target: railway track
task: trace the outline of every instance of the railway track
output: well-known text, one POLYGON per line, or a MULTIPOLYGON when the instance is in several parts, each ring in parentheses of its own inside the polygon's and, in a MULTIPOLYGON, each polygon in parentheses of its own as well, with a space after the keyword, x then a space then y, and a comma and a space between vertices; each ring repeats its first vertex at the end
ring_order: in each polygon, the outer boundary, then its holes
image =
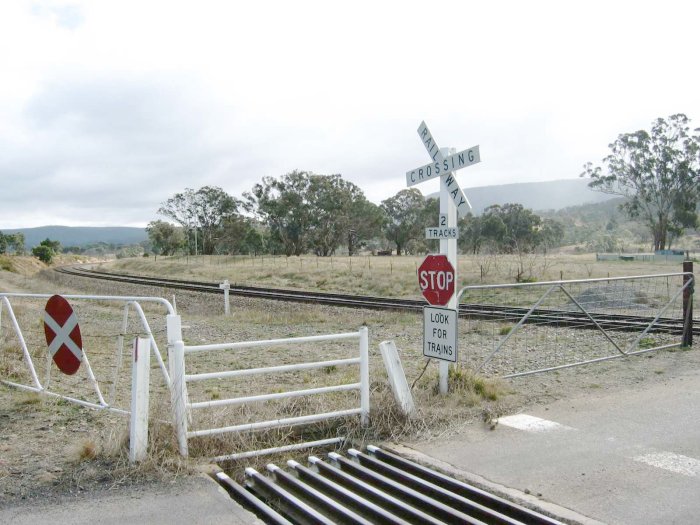
MULTIPOLYGON (((426 304, 423 300, 387 298, 344 294, 315 292, 284 289, 272 289, 232 284, 228 293, 236 296, 337 306, 372 309, 414 311, 420 313, 426 304)), ((606 313, 602 316, 597 314, 594 323, 587 314, 578 310, 561 310, 540 308, 533 311, 527 320, 528 323, 551 324, 573 328, 595 328, 597 324, 605 330, 641 331, 652 321, 654 317, 636 316, 606 313)), ((60 273, 80 277, 106 280, 131 284, 216 294, 224 293, 217 283, 120 274, 78 267, 64 267, 54 269, 60 273)), ((507 322, 516 322, 528 313, 529 308, 519 307, 461 303, 459 307, 459 316, 507 322)), ((678 334, 683 333, 683 324, 680 319, 662 318, 656 322, 651 331, 678 334)), ((700 335, 700 321, 695 320, 693 324, 693 335, 700 335)))

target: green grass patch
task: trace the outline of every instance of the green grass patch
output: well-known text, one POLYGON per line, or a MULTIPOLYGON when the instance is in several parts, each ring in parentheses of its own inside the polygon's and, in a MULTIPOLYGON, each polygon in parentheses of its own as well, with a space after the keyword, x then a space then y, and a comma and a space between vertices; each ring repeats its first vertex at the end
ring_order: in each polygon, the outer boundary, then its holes
POLYGON ((640 340, 638 346, 641 349, 648 349, 653 348, 658 345, 657 344, 654 338, 649 337, 645 337, 640 340))
POLYGON ((485 378, 474 373, 471 369, 460 366, 453 366, 449 368, 448 381, 450 390, 456 392, 472 395, 477 399, 483 400, 494 401, 499 399, 505 394, 505 390, 502 384, 498 380, 485 378))
POLYGON ((512 329, 512 326, 508 325, 507 326, 503 326, 499 328, 498 334, 502 336, 509 334, 512 329))

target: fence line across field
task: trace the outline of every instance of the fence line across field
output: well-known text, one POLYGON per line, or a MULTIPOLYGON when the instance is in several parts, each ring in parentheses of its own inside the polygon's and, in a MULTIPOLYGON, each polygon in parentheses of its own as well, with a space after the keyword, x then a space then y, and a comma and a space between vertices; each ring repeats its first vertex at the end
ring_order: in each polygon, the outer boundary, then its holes
POLYGON ((692 294, 694 279, 692 271, 665 274, 525 283, 465 286, 458 293, 459 299, 469 295, 469 303, 509 305, 526 311, 515 317, 513 313, 496 315, 481 325, 491 324, 493 341, 491 345, 485 345, 487 338, 483 333, 469 341, 469 332, 483 330, 483 326, 475 328, 479 314, 467 318, 467 337, 460 344, 475 360, 480 350, 487 350, 487 355, 471 366, 477 371, 482 371, 493 361, 500 358, 503 363, 491 369, 503 377, 515 377, 556 370, 659 350, 690 346, 687 342, 692 340, 692 294), (559 355, 568 352, 578 359, 521 370, 503 370, 519 361, 530 367, 536 361, 543 363, 553 358, 546 353, 559 355), (683 326, 683 335, 676 340, 667 335, 658 335, 660 324, 665 323, 669 312, 673 312, 671 318, 683 326), (578 337, 573 345, 563 328, 574 326, 594 328, 585 338, 578 337), (615 349, 614 355, 599 355, 607 344, 615 349), (633 318, 623 332, 620 319, 633 318), (634 327, 638 332, 632 339, 626 335, 634 327), (498 322, 512 322, 516 324, 498 327, 498 322), (546 331, 553 327, 557 329, 552 334, 546 331), (595 356, 582 357, 587 352, 595 356))
MULTIPOLYGON (((51 294, 0 293, 0 337, 3 329, 3 310, 8 314, 10 331, 16 335, 18 347, 6 346, 7 356, 14 355, 13 368, 7 368, 10 380, 0 377, 0 382, 18 388, 66 400, 86 407, 136 416, 133 406, 128 410, 115 406, 127 330, 137 324, 141 347, 152 353, 169 392, 173 424, 180 454, 188 456, 188 439, 293 426, 358 415, 363 427, 369 421, 369 335, 366 326, 354 332, 213 344, 184 344, 181 319, 170 302, 163 298, 95 295, 64 295, 66 300, 123 304, 123 311, 111 310, 120 332, 107 335, 103 333, 89 334, 86 338, 116 338, 116 352, 107 352, 100 341, 84 350, 83 372, 88 378, 58 375, 51 380, 51 356, 36 330, 22 328, 33 321, 34 310, 27 309, 25 300, 38 311, 36 300, 49 299, 51 294), (247 388, 243 395, 228 394, 226 399, 213 398, 190 402, 189 395, 204 390, 201 383, 282 373, 358 366, 360 379, 349 378, 336 381, 304 375, 317 383, 283 392, 256 393, 247 388), (209 428, 190 429, 193 412, 230 407, 218 415, 228 418, 244 405, 320 396, 343 392, 343 399, 352 401, 351 408, 334 406, 334 412, 308 400, 306 413, 262 421, 205 423, 209 428), (237 367, 230 362, 217 363, 208 353, 282 346, 294 346, 332 342, 331 351, 347 352, 346 341, 358 341, 358 354, 326 355, 327 359, 263 366, 237 367), (143 307, 146 303, 163 307, 168 354, 166 366, 143 307), (113 365, 96 362, 95 374, 87 358, 88 354, 113 358, 113 365), (47 371, 43 382, 34 364, 46 351, 47 371), (114 374, 110 390, 105 399, 100 385, 110 373, 114 374), (345 393, 359 391, 359 407, 355 406, 356 398, 345 393), (130 326, 129 314, 133 310, 137 316, 130 326), (206 355, 206 363, 196 361, 197 355, 206 355), (88 388, 94 393, 83 395, 88 388)), ((692 265, 688 262, 689 271, 651 275, 505 284, 464 286, 457 294, 458 300, 468 296, 469 302, 484 306, 493 305, 489 318, 477 311, 459 323, 459 347, 475 370, 506 377, 514 377, 556 370, 659 350, 677 348, 692 342, 693 315, 692 308, 694 281, 692 265), (682 340, 660 330, 670 321, 683 321, 684 332, 682 340), (634 320, 622 329, 620 321, 634 320), (608 356, 610 346, 616 352, 608 356)), ((319 440, 217 457, 227 459, 312 446, 319 440)), ((149 312, 151 322, 157 326, 164 320, 149 312)), ((142 386, 134 396, 142 398, 149 388, 142 386)), ((340 442, 342 438, 335 437, 323 442, 340 442)))

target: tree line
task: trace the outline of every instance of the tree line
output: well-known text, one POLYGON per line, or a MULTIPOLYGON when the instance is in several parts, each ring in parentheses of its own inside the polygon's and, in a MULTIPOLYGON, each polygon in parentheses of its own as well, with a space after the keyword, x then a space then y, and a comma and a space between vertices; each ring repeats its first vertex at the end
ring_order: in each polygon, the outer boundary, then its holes
MULTIPOLYGON (((363 248, 374 252, 395 251, 397 255, 424 253, 438 249, 438 241, 424 240, 424 228, 435 226, 439 215, 439 201, 434 198, 425 198, 418 189, 405 189, 376 205, 369 201, 359 187, 337 175, 323 175, 302 171, 294 171, 278 178, 266 176, 239 200, 218 187, 206 186, 196 190, 188 188, 163 202, 157 213, 173 221, 153 220, 147 228, 152 250, 157 254, 172 255, 177 253, 200 254, 277 254, 289 256, 311 253, 320 256, 330 256, 340 251, 353 255, 363 248)), ((491 206, 480 216, 468 215, 459 222, 460 237, 459 243, 464 251, 528 252, 558 245, 563 237, 563 227, 552 220, 543 219, 517 203, 501 206, 491 206)))
MULTIPOLYGON (((320 175, 302 171, 295 171, 278 178, 266 177, 238 200, 217 187, 206 186, 197 190, 187 189, 164 202, 157 212, 177 225, 159 220, 151 222, 147 229, 154 252, 168 255, 183 251, 194 254, 228 253, 301 255, 309 252, 321 256, 333 255, 341 246, 351 256, 364 247, 379 252, 391 246, 398 254, 436 251, 438 241, 425 241, 424 228, 435 226, 439 212, 438 199, 425 199, 418 189, 405 189, 376 205, 368 201, 359 187, 337 175, 320 175)), ((683 113, 654 121, 651 129, 622 134, 609 146, 612 153, 603 159, 603 167, 587 163, 581 176, 590 178, 589 188, 624 197, 620 209, 632 219, 641 221, 650 233, 655 251, 667 247, 687 229, 699 227, 698 206, 700 199, 700 128, 691 132, 689 120, 683 113)), ((459 244, 462 251, 475 254, 484 251, 520 254, 559 246, 565 238, 564 224, 551 218, 542 218, 519 204, 488 207, 481 216, 469 215, 459 221, 459 244)))
MULTIPOLYGON (((215 185, 196 189, 188 188, 162 203, 157 213, 170 221, 156 220, 149 223, 147 229, 151 250, 156 254, 280 254, 290 256, 311 253, 321 256, 333 255, 339 251, 353 255, 362 250, 416 254, 437 251, 438 242, 424 239, 424 228, 435 226, 439 215, 438 199, 424 197, 417 188, 405 189, 376 205, 368 201, 360 188, 338 175, 321 175, 303 171, 294 171, 280 177, 265 177, 239 200, 215 185)), ((682 113, 654 121, 651 129, 622 134, 609 146, 611 151, 600 167, 587 162, 581 176, 590 178, 589 188, 623 197, 619 209, 631 219, 641 221, 655 250, 666 248, 687 229, 697 228, 700 223, 700 129, 690 130, 690 120, 682 113)), ((552 248, 573 241, 560 220, 540 216, 518 204, 490 205, 479 217, 470 214, 459 220, 459 247, 464 253, 528 253, 552 248)), ((23 233, 5 235, 0 232, 0 253, 24 254, 26 250, 23 233)), ((612 218, 591 242, 600 250, 613 249, 615 222, 612 218)), ((32 249, 34 255, 48 262, 61 248, 57 242, 47 239, 32 249)))
MULTIPOLYGON (((13 234, 4 234, 0 231, 0 255, 8 253, 18 255, 23 255, 26 253, 25 238, 24 234, 20 232, 13 234)), ((61 252, 61 245, 59 241, 53 241, 47 238, 38 245, 32 248, 31 253, 43 262, 50 264, 55 256, 61 252)))
POLYGON ((26 250, 25 243, 25 238, 23 233, 7 234, 0 233, 0 254, 13 253, 19 255, 24 255, 26 250))

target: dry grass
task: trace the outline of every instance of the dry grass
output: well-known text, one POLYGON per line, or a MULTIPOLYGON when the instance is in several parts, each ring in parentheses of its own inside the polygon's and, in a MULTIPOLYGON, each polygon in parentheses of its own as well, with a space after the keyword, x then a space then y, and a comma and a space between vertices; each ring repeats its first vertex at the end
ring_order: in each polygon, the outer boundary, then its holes
POLYGON ((72 461, 78 463, 87 460, 94 460, 97 456, 99 452, 99 446, 91 439, 83 439, 74 444, 70 454, 72 461))
MULTIPOLYGON (((222 298, 215 296, 203 298, 177 291, 177 306, 183 318, 185 340, 198 344, 354 331, 364 324, 370 328, 371 425, 364 429, 355 417, 297 428, 222 435, 190 441, 191 462, 180 459, 171 425, 169 399, 158 370, 152 360, 149 459, 135 467, 128 464, 128 420, 25 394, 11 410, 38 413, 55 409, 67 433, 78 426, 92 429, 76 451, 65 452, 66 459, 74 463, 71 483, 77 486, 109 474, 106 483, 118 484, 124 481, 190 472, 195 462, 212 456, 343 435, 355 447, 371 441, 419 439, 452 432, 467 423, 483 420, 489 425, 506 410, 513 397, 503 383, 473 374, 467 367, 473 360, 451 368, 449 396, 437 394, 437 366, 432 363, 421 377, 425 361, 421 354, 420 315, 395 312, 380 312, 247 300, 232 298, 232 317, 223 316, 222 298), (377 341, 395 339, 409 384, 416 382, 413 393, 418 410, 415 417, 406 418, 396 407, 376 345, 377 341)), ((256 285, 316 289, 373 295, 419 297, 415 270, 422 257, 284 258, 203 257, 186 259, 160 258, 118 260, 111 267, 128 272, 256 285)), ((357 368, 335 367, 308 373, 297 373, 245 381, 216 381, 192 384, 191 401, 215 400, 242 395, 268 393, 357 381, 357 368)), ((192 429, 213 427, 357 407, 356 393, 245 405, 236 409, 199 411, 194 417, 192 429)), ((252 367, 293 362, 356 356, 356 344, 326 344, 311 352, 310 347, 263 349, 245 353, 208 354, 188 360, 188 373, 252 367)), ((122 309, 106 303, 77 307, 92 366, 106 393, 115 373, 115 339, 121 331, 122 309)), ((595 263, 589 256, 557 256, 531 263, 538 280, 565 278, 679 271, 675 266, 654 267, 635 263, 595 263)), ((462 283, 487 282, 514 281, 515 260, 459 257, 462 283)), ((36 290, 56 289, 66 293, 109 293, 114 285, 79 282, 52 275, 50 280, 25 280, 14 273, 6 282, 36 290)), ((0 379, 26 375, 26 364, 3 315, 0 345, 0 379)), ((19 304, 15 311, 26 333, 35 362, 45 364, 45 342, 36 305, 19 304)), ((117 403, 128 404, 129 367, 129 341, 141 328, 129 324, 124 362, 118 376, 117 403)), ((460 324, 460 340, 472 336, 481 340, 505 324, 477 322, 460 324)), ((162 352, 165 353, 162 311, 145 308, 162 352)), ((51 384, 68 390, 82 388, 83 378, 66 378, 53 374, 51 384)), ((152 295, 141 290, 120 288, 119 293, 152 295)), ((169 299, 173 291, 154 293, 169 299)), ((260 458, 261 465, 276 458, 260 458)), ((0 272, 1 283, 7 272, 0 272)))
MULTIPOLYGON (((424 256, 379 257, 369 256, 300 257, 262 256, 253 258, 245 256, 194 256, 188 257, 170 257, 122 259, 103 264, 104 269, 138 274, 220 282, 226 279, 234 284, 323 291, 392 297, 419 297, 416 272, 424 256)), ((458 286, 515 282, 522 270, 521 280, 536 281, 611 277, 681 271, 680 265, 673 263, 651 263, 614 261, 596 262, 594 254, 533 254, 520 258, 513 255, 459 255, 458 286)))

